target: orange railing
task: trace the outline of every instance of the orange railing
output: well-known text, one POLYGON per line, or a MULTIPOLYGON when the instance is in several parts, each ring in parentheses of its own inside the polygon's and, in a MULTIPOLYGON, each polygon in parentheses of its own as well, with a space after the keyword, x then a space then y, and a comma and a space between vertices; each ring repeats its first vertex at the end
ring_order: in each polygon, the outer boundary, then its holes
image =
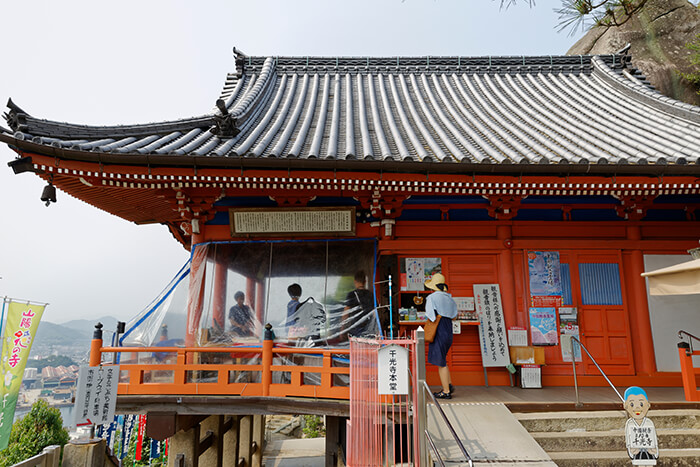
POLYGON ((349 399, 348 379, 350 370, 347 360, 349 349, 324 349, 275 346, 271 339, 264 340, 261 346, 199 347, 102 347, 102 339, 94 339, 91 348, 90 366, 102 365, 102 355, 106 353, 116 353, 120 355, 120 375, 118 395, 225 395, 349 399))
POLYGON ((680 361, 681 373, 684 389, 685 397, 687 401, 700 401, 700 390, 698 392, 697 375, 700 375, 700 368, 695 368, 693 364, 693 356, 700 356, 700 351, 697 350, 693 351, 692 343, 693 339, 700 341, 697 337, 684 331, 679 331, 678 336, 682 339, 684 335, 688 337, 688 342, 682 342, 678 343, 678 349, 680 361))

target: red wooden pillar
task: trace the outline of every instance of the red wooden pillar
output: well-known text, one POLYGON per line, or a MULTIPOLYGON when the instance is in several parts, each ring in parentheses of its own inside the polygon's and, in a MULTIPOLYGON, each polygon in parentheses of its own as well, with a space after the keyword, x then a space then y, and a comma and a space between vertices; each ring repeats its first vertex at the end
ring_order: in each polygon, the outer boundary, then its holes
POLYGON ((203 242, 204 238, 203 234, 193 234, 191 242, 192 260, 190 266, 190 281, 188 294, 187 311, 187 325, 185 343, 186 347, 191 347, 195 345, 196 339, 196 335, 199 330, 199 325, 203 306, 204 290, 205 281, 199 276, 204 273, 204 269, 206 262, 206 246, 194 247, 199 243, 203 242))
POLYGON ((499 279, 502 303, 503 303, 504 318, 507 326, 514 326, 518 325, 517 314, 515 284, 514 277, 512 248, 512 229, 511 225, 499 225, 497 232, 497 238, 503 242, 501 253, 499 255, 499 279))
POLYGON ((255 302, 257 306, 254 309, 256 314, 256 318, 259 323, 263 324, 265 303, 265 283, 262 281, 256 283, 256 295, 255 302))
POLYGON ((624 274, 629 296, 632 300, 628 305, 630 326, 634 355, 637 356, 635 363, 637 374, 649 375, 656 372, 656 366, 648 304, 645 280, 641 275, 644 271, 643 254, 637 245, 641 238, 641 228, 637 225, 627 227, 627 238, 635 247, 623 252, 624 274))
POLYGON ((246 291, 245 293, 246 297, 246 301, 253 311, 257 312, 255 291, 256 289, 256 283, 254 279, 250 277, 246 277, 246 291))
POLYGON ((212 325, 216 328, 218 328, 223 331, 226 326, 226 309, 225 311, 226 301, 228 264, 221 258, 217 256, 215 271, 213 297, 213 302, 212 325))

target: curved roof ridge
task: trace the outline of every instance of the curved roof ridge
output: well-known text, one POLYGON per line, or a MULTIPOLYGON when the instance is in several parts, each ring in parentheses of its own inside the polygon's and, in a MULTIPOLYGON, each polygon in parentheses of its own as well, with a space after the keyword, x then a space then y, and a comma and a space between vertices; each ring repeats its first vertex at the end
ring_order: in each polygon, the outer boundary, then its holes
POLYGON ((658 110, 660 110, 678 117, 684 118, 700 124, 700 107, 685 103, 666 96, 646 86, 638 81, 633 81, 617 73, 610 68, 604 60, 599 59, 598 55, 592 58, 593 70, 593 74, 601 78, 603 82, 626 95, 634 98, 658 110))
MULTIPOLYGON (((374 69, 378 67, 384 67, 389 70, 411 68, 414 72, 416 67, 422 70, 446 70, 455 68, 490 67, 565 66, 590 67, 593 56, 601 59, 614 65, 622 62, 622 55, 543 55, 537 56, 515 55, 513 56, 364 56, 278 56, 273 59, 276 66, 283 71, 289 68, 302 70, 311 68, 321 71, 339 68, 374 69)), ((244 59, 244 73, 261 70, 272 57, 266 56, 249 56, 244 59)))
POLYGON ((9 111, 5 115, 8 124, 12 130, 30 134, 34 136, 63 139, 99 139, 106 136, 118 136, 123 138, 132 137, 145 137, 155 134, 166 134, 178 131, 188 131, 194 128, 210 128, 214 123, 214 114, 168 121, 140 124, 112 125, 93 125, 69 123, 53 120, 36 118, 20 108, 10 99, 7 104, 9 111))

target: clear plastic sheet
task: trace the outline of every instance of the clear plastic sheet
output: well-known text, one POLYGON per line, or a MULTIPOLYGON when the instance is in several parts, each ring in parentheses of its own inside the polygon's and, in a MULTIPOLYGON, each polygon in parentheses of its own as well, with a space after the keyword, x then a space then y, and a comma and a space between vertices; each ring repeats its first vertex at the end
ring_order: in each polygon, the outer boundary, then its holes
MULTIPOLYGON (((228 347, 261 345, 264 324, 271 323, 276 344, 303 347, 347 346, 349 336, 379 336, 379 315, 374 294, 375 245, 373 241, 352 240, 302 241, 276 241, 209 243, 196 246, 190 260, 148 307, 127 323, 126 333, 120 339, 121 346, 223 346, 228 347)), ((151 357, 166 360, 168 355, 164 352, 151 357)))

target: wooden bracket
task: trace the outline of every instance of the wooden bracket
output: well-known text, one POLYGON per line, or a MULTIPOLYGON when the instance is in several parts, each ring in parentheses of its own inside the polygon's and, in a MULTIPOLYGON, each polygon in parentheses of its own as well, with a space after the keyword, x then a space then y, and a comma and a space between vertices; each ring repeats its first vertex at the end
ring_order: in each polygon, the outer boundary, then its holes
POLYGON ((655 196, 622 196, 618 198, 621 203, 614 208, 619 218, 629 220, 640 220, 646 217, 648 209, 652 206, 655 196))
POLYGON ((500 220, 508 220, 513 219, 516 215, 524 197, 516 195, 507 195, 483 195, 489 201, 488 212, 490 217, 500 220))

